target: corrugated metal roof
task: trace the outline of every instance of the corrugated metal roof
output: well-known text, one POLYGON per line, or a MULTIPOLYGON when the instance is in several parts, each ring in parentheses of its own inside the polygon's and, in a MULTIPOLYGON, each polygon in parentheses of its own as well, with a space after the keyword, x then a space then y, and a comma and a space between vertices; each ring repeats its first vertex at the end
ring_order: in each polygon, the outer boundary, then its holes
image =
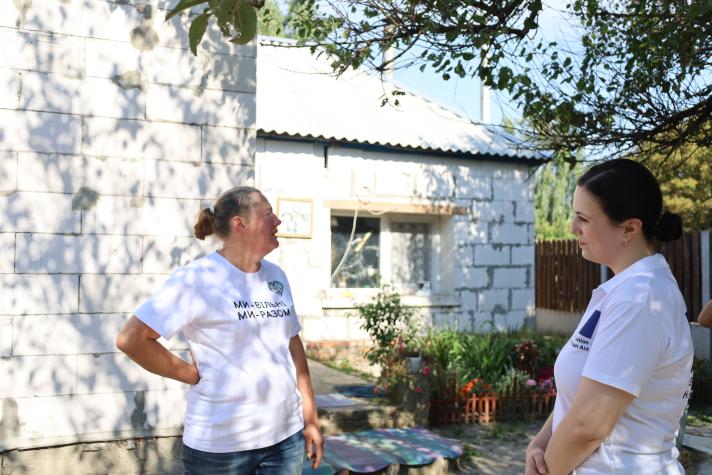
POLYGON ((399 97, 400 107, 388 105, 381 107, 381 98, 395 87, 391 84, 382 82, 379 76, 368 72, 351 70, 336 78, 332 72, 326 54, 316 58, 306 47, 297 47, 295 42, 261 37, 259 41, 257 56, 257 127, 260 133, 291 136, 428 151, 470 155, 496 156, 538 160, 546 159, 548 155, 528 149, 519 139, 494 128, 475 123, 436 102, 414 93, 399 85, 407 94, 399 97))

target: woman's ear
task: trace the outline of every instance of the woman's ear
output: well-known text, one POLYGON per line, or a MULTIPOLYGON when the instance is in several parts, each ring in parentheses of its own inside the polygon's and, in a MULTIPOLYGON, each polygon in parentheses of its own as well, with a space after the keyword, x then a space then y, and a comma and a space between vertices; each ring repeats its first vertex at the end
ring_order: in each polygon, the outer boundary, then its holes
POLYGON ((234 215, 230 220, 230 228, 232 233, 241 234, 246 228, 246 223, 244 218, 238 215, 234 215))
POLYGON ((632 218, 625 220, 622 224, 624 237, 624 241, 626 244, 632 240, 638 233, 642 233, 642 226, 643 224, 641 220, 637 218, 632 218))

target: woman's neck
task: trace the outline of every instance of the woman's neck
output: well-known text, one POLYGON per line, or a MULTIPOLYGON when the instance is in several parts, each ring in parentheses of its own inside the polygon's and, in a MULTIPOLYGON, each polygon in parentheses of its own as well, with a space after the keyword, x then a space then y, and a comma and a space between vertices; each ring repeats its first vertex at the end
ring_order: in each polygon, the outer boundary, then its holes
POLYGON ((242 247, 225 245, 218 253, 231 263, 233 265, 245 273, 253 273, 260 270, 262 257, 252 254, 242 247))
POLYGON ((634 247, 629 247, 626 252, 621 255, 615 262, 608 265, 614 273, 614 275, 617 275, 621 272, 641 259, 650 256, 654 254, 647 244, 640 244, 634 247))

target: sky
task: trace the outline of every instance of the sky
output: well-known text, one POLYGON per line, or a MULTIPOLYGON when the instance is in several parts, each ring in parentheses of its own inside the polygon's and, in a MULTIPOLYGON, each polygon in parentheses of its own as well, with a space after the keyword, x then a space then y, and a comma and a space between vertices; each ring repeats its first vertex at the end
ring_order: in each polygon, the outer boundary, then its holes
MULTIPOLYGON (((453 74, 450 80, 446 81, 427 68, 422 73, 417 66, 407 70, 399 70, 395 72, 395 79, 409 89, 437 101, 465 117, 477 122, 481 121, 480 99, 481 91, 481 85, 479 79, 470 77, 460 78, 453 74)), ((560 41, 564 38, 576 37, 572 35, 573 27, 561 13, 568 0, 549 0, 544 2, 544 7, 539 19, 540 25, 539 32, 544 39, 560 41)), ((516 121, 520 116, 515 105, 504 95, 490 90, 490 123, 501 124, 505 116, 516 121)))

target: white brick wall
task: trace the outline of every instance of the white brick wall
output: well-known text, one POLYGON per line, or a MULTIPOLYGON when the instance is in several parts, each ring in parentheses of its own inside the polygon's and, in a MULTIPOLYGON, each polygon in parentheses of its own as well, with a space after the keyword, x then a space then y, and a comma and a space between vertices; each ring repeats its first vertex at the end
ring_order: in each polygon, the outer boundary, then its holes
POLYGON ((493 285, 494 288, 521 288, 526 286, 527 276, 527 268, 494 268, 493 285))
POLYGON ((221 246, 220 242, 214 237, 207 238, 204 242, 191 237, 159 236, 146 236, 143 240, 142 272, 146 274, 170 274, 179 267, 187 264, 199 256, 206 255, 221 246))
POLYGON ((147 119, 153 121, 171 121, 192 124, 200 124, 240 128, 244 128, 255 122, 256 106, 254 93, 245 93, 226 91, 202 90, 195 87, 190 88, 158 85, 153 84, 149 87, 147 92, 146 113, 147 119), (209 105, 204 106, 202 101, 209 105), (185 106, 190 103, 192 107, 185 106))
POLYGON ((72 209, 72 196, 67 194, 18 192, 4 197, 0 195, 0 232, 35 232, 58 233, 78 233, 80 229, 80 211, 72 209))
POLYGON ((14 273, 15 248, 15 243, 16 235, 13 233, 0 233, 0 274, 7 273, 14 273))
POLYGON ((220 127, 202 126, 202 139, 201 146, 203 162, 245 164, 254 166, 255 143, 256 140, 254 132, 244 129, 237 129, 225 127, 220 127))
POLYGON ((0 316, 0 357, 4 357, 12 355, 13 322, 11 316, 0 316))
MULTIPOLYGON (((125 391, 177 389, 184 388, 184 384, 174 380, 160 377, 141 368, 123 354, 109 354, 93 355, 87 354, 77 355, 76 377, 77 385, 75 394, 86 394, 125 391), (116 378, 117 373, 122 376, 117 382, 116 378)), ((188 352, 178 353, 181 358, 189 359, 188 352)))
POLYGON ((15 70, 23 70, 43 72, 54 72, 70 77, 79 77, 83 76, 84 60, 84 38, 52 34, 36 31, 20 31, 15 28, 14 18, 17 12, 6 16, 7 9, 12 7, 12 2, 0 2, 0 21, 7 20, 12 20, 3 25, 10 28, 0 28, 0 55, 3 59, 3 66, 15 70))
MULTIPOLYGON (((0 108, 5 109, 15 109, 18 105, 18 98, 20 89, 19 84, 19 78, 21 73, 15 70, 0 68, 0 84, 2 84, 4 89, 2 94, 0 94, 0 108)), ((0 38, 2 38, 1 33, 0 38)))
POLYGON ((490 226, 490 236, 493 242, 509 244, 529 244, 533 242, 533 236, 530 236, 529 230, 526 225, 504 223, 502 224, 494 224, 490 226))
POLYGON ((88 187, 102 195, 119 195, 140 196, 143 190, 144 174, 144 163, 141 159, 108 157, 104 158, 70 155, 19 153, 19 173, 17 181, 17 190, 24 191, 68 193, 74 193, 83 187, 88 187))
POLYGON ((513 265, 526 265, 534 267, 535 259, 535 246, 531 245, 525 245, 521 246, 513 246, 511 249, 511 260, 513 265))
POLYGON ((509 246, 501 245, 502 244, 496 246, 492 245, 474 245, 474 263, 479 266, 500 265, 508 265, 510 262, 510 250, 509 246))
POLYGON ((160 276, 143 274, 137 275, 88 275, 82 275, 79 292, 79 313, 132 313, 153 291, 157 289, 166 278, 165 274, 160 276))
POLYGON ((86 118, 84 122, 83 135, 83 154, 103 157, 110 156, 151 159, 165 159, 185 161, 200 161, 201 153, 200 127, 193 125, 147 121, 99 118, 86 118))
POLYGON ((509 291, 506 289, 492 289, 479 292, 478 297, 478 311, 490 311, 498 308, 505 310, 509 308, 509 291))
POLYGON ((116 336, 128 318, 128 314, 74 314, 64 315, 25 315, 12 317, 12 328, 15 335, 12 344, 12 354, 16 356, 45 355, 63 355, 102 353, 110 353, 115 351, 115 342, 116 336))
MULTIPOLYGON (((136 307, 177 267, 218 247, 216 241, 200 242, 192 238, 192 228, 203 199, 211 199, 235 184, 254 184, 256 45, 239 46, 226 42, 212 25, 197 57, 188 51, 186 14, 164 23, 165 12, 174 0, 138 2, 48 0, 41 2, 19 2, 29 8, 22 14, 13 1, 0 1, 0 83, 5 87, 0 99, 0 351, 0 396, 17 405, 20 433, 0 439, 0 449, 71 442, 78 437, 104 437, 150 429, 147 425, 136 427, 131 417, 135 410, 145 411, 155 433, 178 433, 182 422, 185 386, 144 371, 115 350, 115 336, 136 307), (145 407, 138 404, 137 390, 145 391, 145 407)), ((186 350, 186 343, 178 339, 165 344, 178 351, 186 350)))
POLYGON ((512 222, 515 220, 514 207, 514 201, 474 201, 472 217, 477 221, 512 222))
POLYGON ((17 184, 17 178, 18 158, 16 153, 6 152, 0 152, 0 194, 4 194, 8 192, 16 190, 17 184))
POLYGON ((87 210, 82 212, 82 231, 86 233, 173 236, 193 236, 192 228, 201 206, 200 200, 177 199, 173 198, 108 196, 105 195, 99 198, 96 205, 87 210))
POLYGON ((51 314, 72 313, 78 311, 78 277, 74 275, 56 275, 0 274, 0 311, 0 315, 51 314))
POLYGON ((16 271, 20 273, 65 274, 74 274, 117 273, 124 274, 141 272, 141 236, 109 236, 87 235, 74 236, 41 234, 34 233, 30 234, 22 233, 17 235, 16 257, 15 261, 16 271))
POLYGON ((160 160, 146 160, 146 181, 147 185, 145 191, 146 196, 170 198, 189 198, 214 200, 225 190, 229 189, 240 183, 250 183, 253 178, 253 168, 249 166, 235 165, 176 162, 160 160))
POLYGON ((483 267, 467 267, 457 266, 455 274, 455 283, 456 289, 465 288, 484 288, 489 286, 489 280, 487 268, 483 267))
POLYGON ((17 356, 7 359, 0 359, 0 371, 4 376, 0 381, 0 398, 35 397, 71 394, 75 393, 77 381, 77 355, 44 355, 42 356, 17 356))
POLYGON ((531 288, 527 289, 516 289, 512 290, 512 309, 522 309, 529 310, 534 308, 535 302, 535 298, 534 289, 531 288))
POLYGON ((29 151, 51 153, 76 154, 81 150, 81 118, 77 116, 42 112, 6 110, 0 109, 0 122, 3 132, 0 144, 0 150, 17 151, 29 151))

